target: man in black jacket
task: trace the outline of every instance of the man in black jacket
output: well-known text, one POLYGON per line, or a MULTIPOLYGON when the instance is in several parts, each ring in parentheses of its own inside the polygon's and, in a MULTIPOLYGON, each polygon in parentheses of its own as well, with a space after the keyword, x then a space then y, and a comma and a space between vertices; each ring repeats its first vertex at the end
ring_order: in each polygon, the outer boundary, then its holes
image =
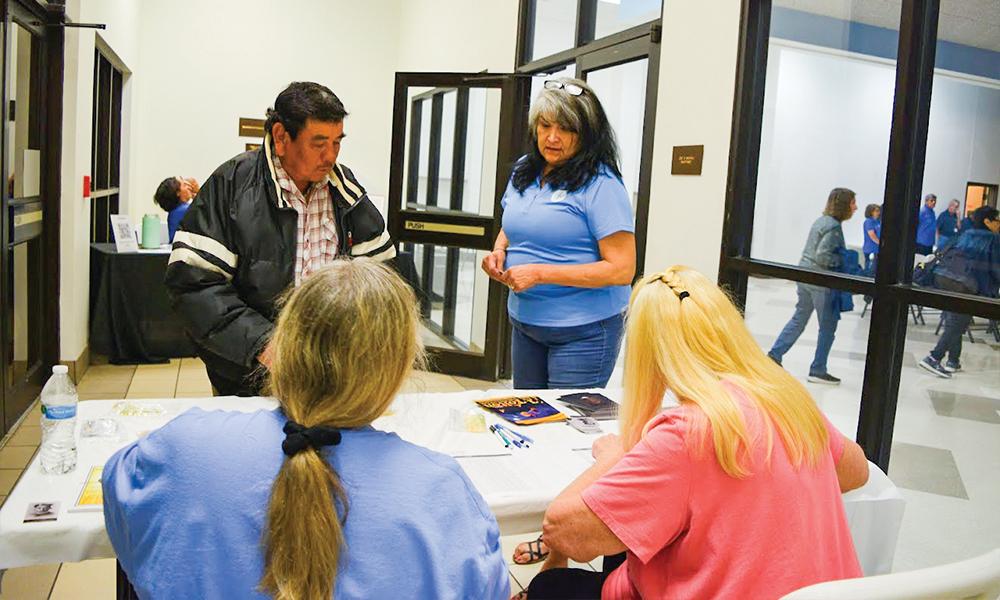
POLYGON ((267 344, 277 313, 276 299, 287 289, 334 259, 365 256, 387 261, 396 254, 385 228, 384 220, 350 170, 337 162, 347 113, 339 99, 328 88, 312 82, 296 82, 282 91, 269 111, 262 148, 234 157, 220 166, 204 183, 175 236, 165 280, 171 298, 202 358, 215 391, 221 395, 254 395, 260 392, 262 366, 267 367, 267 344))

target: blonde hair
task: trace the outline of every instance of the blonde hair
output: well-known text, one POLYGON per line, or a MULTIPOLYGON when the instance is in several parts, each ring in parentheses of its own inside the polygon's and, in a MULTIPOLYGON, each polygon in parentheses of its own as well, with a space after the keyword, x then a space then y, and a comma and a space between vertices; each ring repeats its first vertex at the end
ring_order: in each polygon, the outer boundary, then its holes
MULTIPOLYGON (((272 357, 267 392, 276 396, 287 418, 306 427, 358 428, 369 424, 386 411, 414 364, 423 355, 417 328, 419 322, 414 294, 407 284, 389 269, 367 258, 350 261, 337 261, 306 279, 288 298, 278 319, 271 343, 272 357)), ((328 600, 333 594, 339 558, 345 542, 342 521, 347 516, 348 499, 338 476, 319 451, 309 448, 285 459, 272 487, 264 536, 265 569, 259 588, 279 600, 328 600)))
MULTIPOLYGON (((621 432, 625 449, 630 449, 641 440, 651 419, 659 413, 666 390, 671 390, 683 406, 698 409, 687 411, 690 439, 698 449, 705 446, 705 433, 710 425, 716 459, 727 474, 738 479, 752 474, 747 459, 755 442, 748 433, 739 404, 724 384, 727 380, 745 392, 766 420, 775 426, 793 464, 816 464, 828 442, 824 419, 804 386, 765 355, 748 331, 742 317, 728 296, 700 273, 684 266, 674 266, 661 273, 645 277, 633 289, 627 321, 625 365, 625 397, 621 410, 621 432)), ((773 443, 771 428, 767 427, 765 455, 770 458, 773 443)))

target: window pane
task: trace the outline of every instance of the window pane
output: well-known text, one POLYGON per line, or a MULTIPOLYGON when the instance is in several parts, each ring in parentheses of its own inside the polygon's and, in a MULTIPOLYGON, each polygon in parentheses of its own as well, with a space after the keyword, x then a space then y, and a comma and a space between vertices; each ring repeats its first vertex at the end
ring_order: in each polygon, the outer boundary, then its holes
POLYGON ((533 0, 534 12, 533 34, 531 44, 530 60, 536 60, 576 46, 576 28, 577 0, 533 0))
POLYGON ((995 2, 973 3, 956 0, 945 0, 941 4, 924 174, 921 211, 916 241, 918 254, 929 254, 932 248, 942 248, 950 239, 973 228, 970 214, 982 205, 997 207, 997 192, 1000 181, 1000 48, 1000 4, 995 2), (936 195, 936 202, 927 202, 929 194, 936 195))
POLYGON ((762 349, 766 351, 797 379, 803 382, 827 417, 849 438, 855 439, 867 352, 870 316, 862 297, 843 295, 838 291, 780 280, 753 277, 749 278, 745 316, 747 325, 762 349), (844 307, 835 304, 851 297, 853 310, 843 312, 844 307), (824 381, 824 375, 839 378, 841 382, 824 381))
MULTIPOLYGON (((846 248, 858 252, 857 264, 863 264, 866 206, 883 202, 895 80, 895 57, 898 40, 899 5, 871 0, 819 0, 807 3, 777 0, 772 10, 753 237, 752 254, 755 258, 831 270, 839 265, 826 254, 817 261, 803 255, 813 225, 828 229, 817 221, 825 211, 832 189, 845 188, 854 191, 857 211, 841 223, 846 248)), ((849 209, 840 202, 831 212, 839 220, 849 216, 849 209)))
POLYGON ((412 258, 420 288, 417 292, 423 314, 422 335, 425 345, 432 347, 461 350, 482 353, 485 343, 485 337, 489 279, 479 267, 486 252, 464 248, 450 248, 420 244, 406 244, 401 254, 400 263, 406 263, 412 258))
POLYGON ((599 97, 615 133, 620 153, 621 166, 624 183, 630 195, 634 212, 637 200, 642 144, 642 136, 645 118, 646 81, 648 69, 648 59, 642 59, 613 67, 592 71, 587 74, 587 81, 599 97))
POLYGON ((598 0, 595 34, 596 39, 660 18, 662 4, 662 0, 598 0))
POLYGON ((993 549, 1000 538, 1000 462, 1000 342, 996 323, 981 318, 912 307, 906 338, 888 474, 907 500, 894 563, 894 572, 929 567, 974 557, 993 549), (931 353, 947 371, 938 373, 935 362, 920 365, 931 353), (948 374, 947 370, 959 364, 962 370, 948 374))
POLYGON ((14 111, 10 116, 11 123, 7 130, 7 167, 9 175, 7 192, 15 198, 40 196, 40 172, 41 166, 40 139, 33 127, 37 130, 39 107, 33 105, 32 65, 38 58, 32 56, 33 44, 33 35, 13 22, 11 26, 12 60, 10 64, 11 73, 8 82, 8 96, 14 111))

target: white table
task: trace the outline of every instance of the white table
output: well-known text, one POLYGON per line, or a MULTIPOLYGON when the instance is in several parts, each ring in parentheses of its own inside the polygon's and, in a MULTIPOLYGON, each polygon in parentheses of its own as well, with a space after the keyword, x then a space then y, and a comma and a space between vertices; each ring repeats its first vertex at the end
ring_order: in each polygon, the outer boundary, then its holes
MULTIPOLYGON (((560 422, 518 429, 536 441, 530 449, 505 449, 492 434, 459 432, 452 422, 470 411, 479 412, 472 400, 511 393, 507 390, 489 392, 475 391, 441 394, 411 394, 398 397, 389 414, 374 423, 377 428, 394 431, 404 439, 455 456, 495 514, 503 535, 539 531, 545 507, 561 490, 592 463, 589 448, 595 435, 585 435, 560 422)), ((122 417, 113 414, 112 407, 120 401, 86 401, 79 404, 78 428, 85 419, 113 415, 120 423, 122 431, 117 439, 79 438, 79 454, 77 470, 67 475, 48 475, 41 472, 36 456, 0 510, 0 570, 31 565, 114 557, 101 512, 69 512, 92 465, 102 465, 114 451, 193 406, 229 410, 250 411, 277 407, 272 399, 227 397, 128 401, 138 405, 158 405, 164 409, 163 415, 147 417, 122 417), (22 523, 29 502, 59 501, 62 507, 55 522, 22 523)), ((844 496, 846 512, 862 567, 867 575, 890 572, 905 501, 896 488, 876 466, 870 465, 869 484, 844 496)), ((551 402, 563 392, 548 390, 537 394, 551 402)), ((601 422, 606 432, 617 432, 617 422, 601 422)), ((604 392, 615 400, 621 395, 616 389, 604 392)), ((498 420, 492 415, 486 415, 488 423, 498 420)))

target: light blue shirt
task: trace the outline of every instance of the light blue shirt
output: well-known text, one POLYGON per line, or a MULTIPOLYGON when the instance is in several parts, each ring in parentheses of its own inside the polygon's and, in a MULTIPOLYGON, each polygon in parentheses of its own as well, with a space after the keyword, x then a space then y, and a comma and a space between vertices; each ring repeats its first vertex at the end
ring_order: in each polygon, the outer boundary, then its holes
MULTIPOLYGON (((141 598, 167 599, 266 598, 257 588, 264 568, 261 541, 271 487, 284 458, 281 448, 285 418, 281 411, 232 412, 191 410, 112 456, 103 470, 104 506, 107 531, 121 565, 141 598)), ((393 599, 402 598, 509 598, 509 580, 495 518, 454 459, 402 441, 394 434, 367 428, 343 431, 343 441, 325 452, 346 490, 349 506, 344 532, 346 541, 335 582, 335 598, 393 599)))
MULTIPOLYGON (((526 264, 583 264, 601 261, 598 241, 617 232, 634 233, 634 220, 629 196, 621 180, 604 167, 588 184, 574 192, 553 189, 550 185, 541 186, 537 181, 520 194, 509 181, 501 203, 504 209, 502 222, 503 230, 509 240, 505 268, 526 264)), ((589 288, 542 284, 522 292, 509 294, 508 310, 511 317, 523 323, 538 326, 567 327, 596 322, 624 312, 627 306, 630 290, 628 285, 589 288)))

